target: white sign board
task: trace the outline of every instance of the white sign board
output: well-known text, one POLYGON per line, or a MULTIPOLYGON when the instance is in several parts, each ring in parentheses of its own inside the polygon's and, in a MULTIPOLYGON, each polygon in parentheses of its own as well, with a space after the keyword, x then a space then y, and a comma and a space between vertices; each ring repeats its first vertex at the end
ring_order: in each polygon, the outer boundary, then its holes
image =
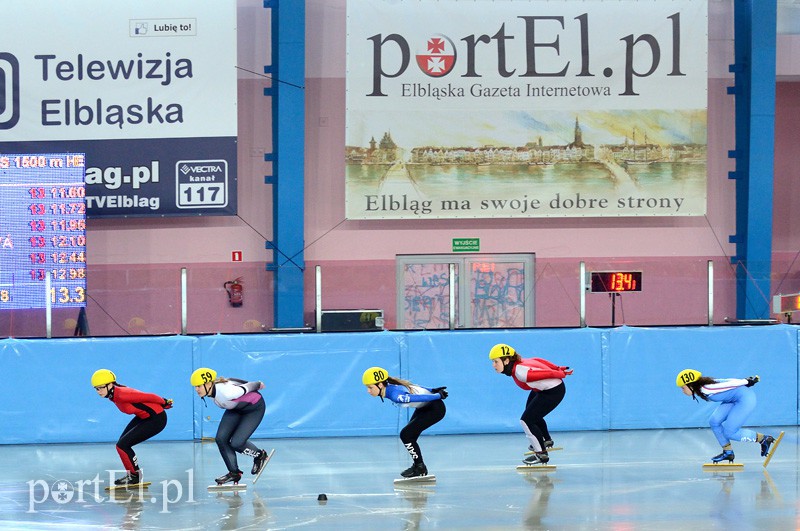
POLYGON ((3 38, 0 47, 0 151, 86 152, 87 205, 90 215, 156 215, 208 213, 235 213, 237 110, 236 39, 236 0, 137 0, 133 2, 111 2, 99 0, 36 0, 6 0, 3 4, 3 38))
POLYGON ((347 0, 346 214, 349 219, 385 219, 673 215, 704 216, 706 208, 707 82, 707 0, 636 1, 632 0, 347 0))

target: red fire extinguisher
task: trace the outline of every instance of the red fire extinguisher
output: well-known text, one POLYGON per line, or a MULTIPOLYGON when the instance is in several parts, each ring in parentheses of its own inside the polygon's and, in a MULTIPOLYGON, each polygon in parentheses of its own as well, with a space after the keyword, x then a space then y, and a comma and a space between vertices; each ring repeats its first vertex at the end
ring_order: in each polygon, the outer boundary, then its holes
POLYGON ((227 292, 231 306, 236 307, 242 306, 243 302, 243 292, 242 277, 239 277, 233 280, 225 282, 223 286, 227 292))

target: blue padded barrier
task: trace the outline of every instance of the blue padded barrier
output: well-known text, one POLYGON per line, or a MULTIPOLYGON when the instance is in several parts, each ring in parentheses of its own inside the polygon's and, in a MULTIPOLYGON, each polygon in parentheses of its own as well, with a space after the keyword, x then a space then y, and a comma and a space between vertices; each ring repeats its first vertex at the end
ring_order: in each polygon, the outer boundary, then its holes
POLYGON ((7 339, 0 341, 0 364, 6 386, 7 399, 0 416, 3 428, 0 443, 6 444, 116 441, 132 417, 119 411, 116 406, 98 395, 91 385, 91 376, 96 369, 105 368, 112 370, 122 384, 147 392, 174 399, 175 406, 168 413, 168 424, 155 440, 183 440, 192 438, 193 395, 191 385, 178 386, 176 377, 191 370, 193 338, 183 337, 85 338, 17 340, 7 339))
POLYGON ((800 368, 798 328, 792 325, 715 327, 503 330, 302 334, 273 334, 20 340, 0 340, 0 366, 9 388, 7 405, 0 413, 0 444, 115 441, 130 418, 99 398, 88 382, 93 371, 102 367, 114 370, 123 384, 175 399, 167 428, 157 439, 185 440, 213 436, 222 411, 208 399, 206 408, 189 383, 189 376, 196 367, 210 366, 223 376, 264 381, 267 412, 255 438, 378 435, 397 435, 411 412, 367 395, 360 378, 367 367, 378 365, 395 375, 428 387, 448 386, 447 416, 428 433, 485 433, 522 431, 518 422, 528 395, 505 376, 494 373, 487 354, 494 343, 510 343, 525 357, 542 357, 575 370, 566 380, 567 393, 563 403, 547 418, 552 431, 705 427, 714 404, 693 402, 674 385, 677 372, 689 366, 716 377, 744 377, 758 373, 763 380, 755 388, 759 406, 747 424, 754 426, 792 425, 798 422, 798 372, 800 368))
POLYGON ((529 393, 518 387, 510 377, 495 372, 488 357, 489 350, 497 343, 509 343, 522 357, 541 357, 557 364, 571 367, 575 373, 564 380, 567 390, 563 403, 547 418, 549 425, 559 430, 598 430, 603 428, 602 415, 603 403, 601 371, 600 329, 550 329, 505 331, 421 332, 408 335, 408 364, 404 376, 419 384, 429 387, 447 385, 450 395, 446 401, 448 410, 445 419, 428 431, 432 433, 493 433, 522 431, 519 421, 529 393))
MULTIPOLYGON (((265 382, 264 395, 267 407, 265 417, 254 437, 297 437, 353 435, 386 435, 396 433, 401 413, 389 403, 381 404, 380 399, 370 397, 362 383, 364 369, 377 365, 396 375, 399 370, 399 345, 404 339, 404 334, 387 333, 354 333, 332 334, 211 336, 201 338, 195 360, 199 366, 207 366, 216 370, 218 375, 265 382)), ((223 411, 207 399, 209 408, 198 406, 199 416, 196 420, 196 436, 213 437, 223 411)))
POLYGON ((763 380, 754 387, 758 400, 757 408, 748 420, 748 425, 792 425, 797 423, 798 380, 797 328, 789 325, 770 326, 701 327, 685 328, 638 328, 622 327, 609 331, 609 391, 612 398, 609 411, 612 429, 648 428, 705 427, 716 403, 696 402, 679 393, 675 380, 678 372, 687 368, 699 370, 705 375, 720 378, 742 378, 758 374, 763 380))

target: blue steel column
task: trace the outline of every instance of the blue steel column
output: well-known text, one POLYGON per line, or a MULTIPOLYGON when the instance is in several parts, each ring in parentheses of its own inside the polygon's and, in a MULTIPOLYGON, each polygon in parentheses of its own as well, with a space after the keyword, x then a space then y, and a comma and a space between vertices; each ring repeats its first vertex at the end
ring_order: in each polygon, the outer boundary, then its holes
POLYGON ((273 262, 267 264, 266 269, 274 272, 274 306, 275 328, 303 327, 304 219, 305 75, 305 0, 264 0, 264 7, 271 10, 271 27, 272 65, 265 67, 265 71, 272 79, 271 87, 265 90, 265 96, 272 97, 272 125, 273 151, 265 155, 265 161, 272 161, 273 173, 265 178, 265 183, 273 185, 273 239, 266 242, 266 248, 273 250, 273 262))
POLYGON ((737 319, 764 319, 770 316, 770 308, 773 192, 776 55, 776 22, 777 0, 734 0, 735 63, 729 67, 734 74, 735 84, 727 90, 735 96, 736 149, 728 154, 736 160, 736 170, 728 175, 736 181, 736 232, 729 241, 736 244, 736 256, 731 257, 731 262, 737 265, 737 319))

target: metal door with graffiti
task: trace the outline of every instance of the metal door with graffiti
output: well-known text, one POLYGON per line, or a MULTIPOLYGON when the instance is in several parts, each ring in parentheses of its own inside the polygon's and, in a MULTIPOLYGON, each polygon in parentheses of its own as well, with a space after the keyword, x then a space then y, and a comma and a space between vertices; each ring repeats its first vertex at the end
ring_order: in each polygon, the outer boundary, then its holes
POLYGON ((455 326, 461 328, 506 328, 534 326, 533 300, 534 254, 504 254, 500 255, 427 255, 397 256, 398 329, 446 329, 450 327, 450 313, 451 281, 454 287, 455 326), (468 305, 459 303, 468 300, 468 305))

